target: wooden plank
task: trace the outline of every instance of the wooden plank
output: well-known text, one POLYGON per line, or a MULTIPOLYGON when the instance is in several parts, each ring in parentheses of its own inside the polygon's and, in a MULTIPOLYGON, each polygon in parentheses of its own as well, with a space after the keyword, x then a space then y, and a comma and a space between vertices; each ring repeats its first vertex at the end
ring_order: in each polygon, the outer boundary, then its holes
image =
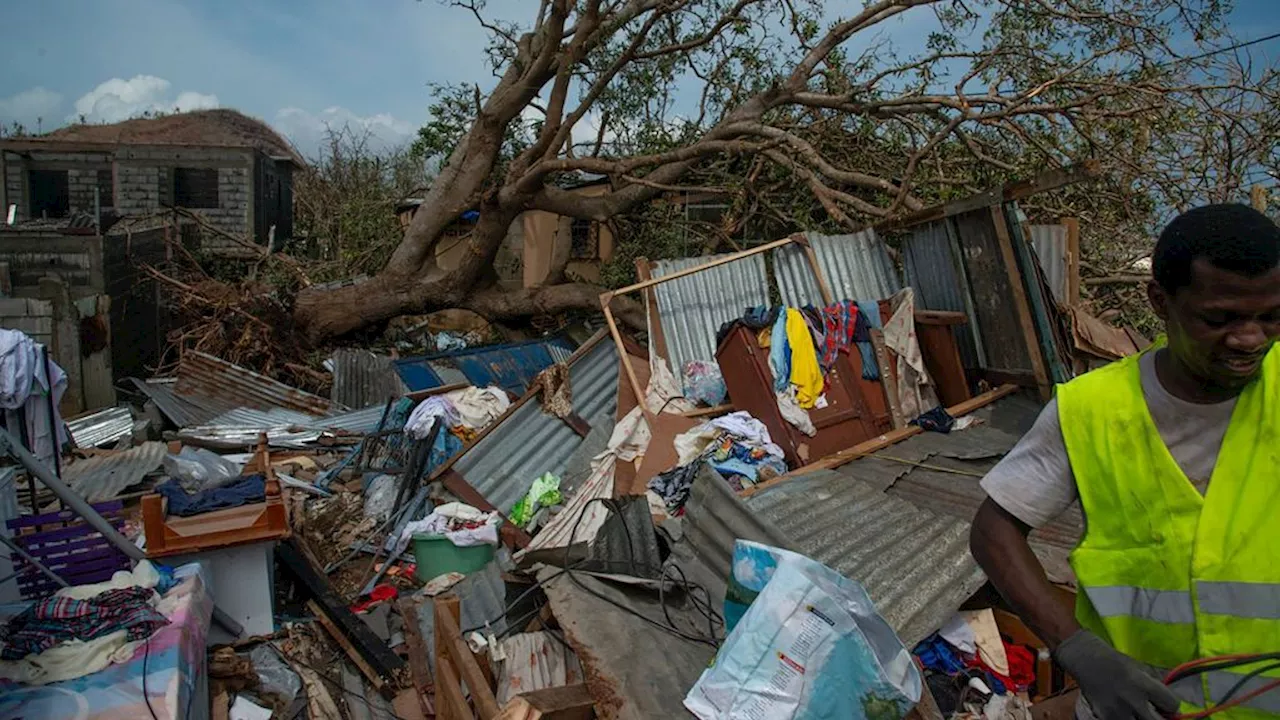
POLYGON ((706 408, 700 408, 680 414, 687 418, 698 418, 714 416, 718 416, 734 412, 735 408, 734 404, 728 403, 706 408))
POLYGON ((533 539, 527 532, 513 524, 457 471, 449 467, 432 478, 441 481, 446 488, 464 502, 486 512, 498 512, 506 520, 500 530, 500 534, 504 533, 504 543, 509 538, 509 546, 519 549, 526 547, 533 539))
MULTIPOLYGON (((749 497, 769 487, 797 476, 820 470, 829 470, 883 449, 922 432, 919 426, 911 425, 866 441, 846 450, 792 471, 786 475, 756 485, 743 491, 740 496, 749 497)), ((1018 385, 1005 385, 947 409, 953 417, 962 417, 1018 391, 1018 385)))
POLYGON ((602 295, 602 303, 607 295, 610 299, 614 296, 623 295, 704 271, 712 268, 759 254, 794 243, 794 237, 789 237, 746 250, 729 254, 700 265, 682 270, 662 277, 640 282, 602 295))
POLYGON ((618 357, 624 360, 623 365, 627 379, 643 413, 647 418, 651 418, 653 413, 645 401, 645 390, 639 383, 633 364, 630 360, 620 332, 611 310, 610 305, 615 293, 607 292, 600 295, 600 300, 608 328, 616 346, 618 357))
MULTIPOLYGON (((338 596, 329 583, 311 564, 297 545, 296 539, 291 538, 277 545, 276 556, 287 570, 304 585, 312 596, 319 611, 316 615, 329 621, 337 634, 349 642, 352 648, 386 684, 389 690, 395 683, 395 674, 405 668, 405 663, 361 620, 350 611, 344 599, 338 596)), ((325 629, 331 629, 327 623, 325 629)))
POLYGON ((435 687, 435 704, 438 720, 469 720, 474 717, 461 689, 461 682, 455 669, 442 655, 437 654, 437 669, 438 681, 435 687))
POLYGON ((902 413, 894 371, 891 367, 891 358, 884 339, 883 330, 872 328, 870 332, 873 347, 880 370, 880 377, 890 414, 893 429, 899 429, 907 425, 902 413))
POLYGON ((1008 183, 999 189, 985 192, 960 200, 929 207, 902 216, 877 223, 871 226, 877 230, 899 230, 972 211, 988 205, 1014 201, 1043 192, 1093 179, 1101 175, 1101 164, 1095 160, 1089 160, 1081 164, 1047 171, 1029 180, 1008 183))
POLYGON ((1078 218, 1069 217, 1061 218, 1060 223, 1067 229, 1067 283, 1065 301, 1068 306, 1073 306, 1080 301, 1080 227, 1078 218))
MULTIPOLYGON (((645 292, 646 314, 650 341, 657 355, 665 359, 669 357, 664 331, 661 322, 661 315, 659 310, 655 291, 651 288, 647 288, 645 292)), ((645 257, 636 257, 635 262, 636 271, 638 280, 643 282, 652 280, 652 263, 645 257)))
POLYGON ((585 685, 580 683, 575 685, 547 688, 522 694, 511 700, 503 709, 501 720, 588 720, 593 717, 594 699, 585 685))
POLYGON ((411 679, 423 714, 427 716, 434 715, 434 711, 428 699, 432 694, 433 690, 426 645, 420 631, 420 623, 417 604, 409 598, 401 598, 398 603, 398 608, 404 621, 404 634, 411 679))
POLYGON ((590 424, 583 418, 575 412, 572 412, 562 420, 577 434, 582 438, 586 438, 589 434, 591 430, 590 424))
POLYGON ((437 672, 442 674, 445 667, 456 671, 458 676, 466 685, 476 709, 476 715, 482 720, 491 720, 501 713, 492 689, 482 670, 462 636, 460 628, 460 602, 457 596, 450 593, 437 597, 434 601, 436 649, 437 653, 437 672))
POLYGON ((1052 388, 1039 342, 1029 302, 1014 251, 1005 216, 1003 206, 995 205, 990 208, 991 219, 1011 288, 1014 307, 1030 359, 1042 400, 1047 401, 1052 397, 1052 388))
POLYGON ((791 236, 795 242, 803 247, 808 264, 816 279, 825 305, 829 306, 837 302, 820 265, 814 249, 805 236, 801 234, 791 236))
POLYGON ((325 630, 342 649, 347 656, 371 685, 381 694, 389 699, 395 695, 391 690, 387 679, 379 675, 354 646, 315 600, 309 600, 306 606, 325 630))

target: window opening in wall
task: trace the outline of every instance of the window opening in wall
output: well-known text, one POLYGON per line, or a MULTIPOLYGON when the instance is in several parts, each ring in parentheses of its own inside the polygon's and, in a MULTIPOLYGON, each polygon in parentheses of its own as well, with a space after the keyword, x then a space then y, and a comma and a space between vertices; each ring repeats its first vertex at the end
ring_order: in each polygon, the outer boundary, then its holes
POLYGON ((194 209, 210 209, 219 207, 218 184, 218 171, 214 168, 175 168, 173 172, 174 184, 173 203, 177 206, 194 209))
POLYGON ((589 220, 576 218, 572 220, 570 229, 571 245, 571 258, 579 260, 587 260, 598 259, 598 231, 595 223, 589 220))
POLYGON ((29 171, 30 213, 31 218, 64 218, 70 215, 69 173, 64 170, 34 170, 29 171))
POLYGON ((100 206, 104 208, 112 208, 115 206, 114 193, 113 172, 109 169, 99 169, 97 172, 97 186, 100 206))

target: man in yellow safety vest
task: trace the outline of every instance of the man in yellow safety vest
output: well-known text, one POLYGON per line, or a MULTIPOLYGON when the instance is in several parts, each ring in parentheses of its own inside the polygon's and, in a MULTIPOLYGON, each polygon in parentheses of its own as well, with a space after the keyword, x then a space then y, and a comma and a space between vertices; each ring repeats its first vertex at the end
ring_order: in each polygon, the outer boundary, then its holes
POLYGON ((1161 234, 1153 254, 1148 299, 1165 326, 1166 339, 1142 354, 1119 361, 1060 386, 1031 429, 982 482, 988 496, 972 523, 972 553, 1005 599, 1050 647, 1057 662, 1077 680, 1085 700, 1076 715, 1122 720, 1218 710, 1215 719, 1249 720, 1280 715, 1280 675, 1280 662, 1216 663, 1164 685, 1163 674, 1194 660, 1232 655, 1280 654, 1280 350, 1271 349, 1280 334, 1280 228, 1263 214, 1244 205, 1224 204, 1195 208, 1175 218, 1161 234), (1074 614, 1060 603, 1026 541, 1031 529, 1045 524, 1078 499, 1084 512, 1087 530, 1070 558, 1080 586, 1074 614))

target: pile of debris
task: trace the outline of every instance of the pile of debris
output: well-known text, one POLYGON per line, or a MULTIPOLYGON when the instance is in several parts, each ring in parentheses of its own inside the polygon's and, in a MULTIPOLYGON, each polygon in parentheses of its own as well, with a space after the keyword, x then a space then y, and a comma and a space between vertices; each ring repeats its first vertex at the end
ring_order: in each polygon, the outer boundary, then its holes
MULTIPOLYGON (((1008 307, 973 295, 966 310, 942 309, 899 281, 882 243, 872 234, 836 238, 795 236, 734 255, 650 264, 651 279, 601 298, 607 327, 577 345, 564 338, 397 359, 360 349, 335 352, 328 362, 330 397, 315 395, 203 352, 187 352, 171 377, 129 381, 136 406, 111 408, 67 423, 76 451, 55 457, 57 476, 119 528, 150 559, 207 566, 218 625, 210 631, 208 671, 215 717, 524 717, 725 717, 729 707, 757 707, 761 717, 788 716, 812 699, 797 689, 824 676, 818 665, 799 678, 811 640, 828 631, 810 623, 798 642, 760 659, 759 633, 776 631, 790 592, 803 587, 811 609, 849 620, 824 641, 840 652, 872 652, 877 659, 825 701, 860 703, 867 715, 1029 719, 1034 704, 1052 699, 1056 712, 1068 687, 1039 640, 992 596, 968 550, 969 522, 984 496, 978 481, 1032 424, 1051 380, 1072 369, 1067 309, 1029 300, 1021 285, 1008 307), (609 311, 613 296, 642 292, 649 312, 649 348, 622 334, 609 311), (789 689, 765 700, 757 665, 789 689), (1003 327, 1015 327, 1020 336, 995 343, 1003 327)), ((1031 535, 1033 549, 1065 596, 1075 585, 1065 558, 1083 525, 1077 511, 1031 535)), ((31 481, 18 499, 31 513, 58 512, 61 500, 31 481)), ((1113 350, 1081 314, 1073 340, 1098 358, 1113 350)), ((923 250, 908 268, 922 273, 923 250)), ((70 573, 65 557, 49 569, 70 573)))

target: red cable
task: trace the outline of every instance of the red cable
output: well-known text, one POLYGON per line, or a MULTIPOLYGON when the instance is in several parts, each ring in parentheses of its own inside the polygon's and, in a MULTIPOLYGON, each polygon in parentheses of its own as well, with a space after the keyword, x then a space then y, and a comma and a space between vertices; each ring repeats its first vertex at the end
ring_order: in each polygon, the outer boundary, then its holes
POLYGON ((1262 659, 1256 654, 1235 654, 1196 659, 1182 664, 1169 671, 1165 676, 1163 682, 1168 685, 1178 678, 1181 674, 1205 665, 1235 660, 1245 661, 1262 659))
POLYGON ((1274 689, 1280 688, 1280 680, 1275 680, 1255 690, 1233 699, 1228 702, 1194 714, 1179 714, 1173 716, 1174 720, 1201 720, 1215 714, 1239 705, 1274 689))

